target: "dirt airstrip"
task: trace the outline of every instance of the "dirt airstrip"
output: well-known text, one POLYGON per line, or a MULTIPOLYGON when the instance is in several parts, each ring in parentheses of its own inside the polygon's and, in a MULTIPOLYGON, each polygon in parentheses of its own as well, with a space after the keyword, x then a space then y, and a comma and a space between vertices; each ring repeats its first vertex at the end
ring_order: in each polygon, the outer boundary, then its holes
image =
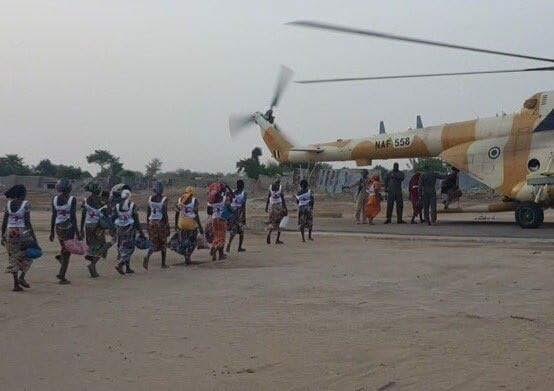
MULTIPOLYGON (((156 255, 148 272, 140 268, 141 253, 134 257, 135 276, 119 276, 114 269, 114 251, 99 267, 100 279, 89 279, 84 260, 76 257, 69 268, 70 287, 56 284, 55 245, 47 242, 47 212, 33 214, 46 255, 33 265, 28 278, 33 288, 21 294, 11 292, 10 275, 0 278, 0 390, 475 390, 554 389, 553 353, 554 349, 554 243, 551 225, 524 239, 509 239, 518 232, 500 222, 505 237, 496 241, 482 241, 480 237, 436 240, 418 239, 412 225, 401 231, 383 232, 381 226, 353 227, 350 215, 340 219, 319 219, 322 231, 357 231, 352 235, 316 234, 316 242, 303 244, 296 233, 284 234, 285 246, 266 246, 261 230, 250 231, 246 244, 248 251, 240 255, 233 253, 228 261, 209 263, 206 250, 195 253, 196 264, 189 267, 179 266, 181 259, 170 253, 170 270, 161 270, 156 255)), ((473 228, 471 222, 457 225, 444 221, 441 226, 453 233, 473 228)), ((0 249, 1 267, 6 265, 6 254, 0 249)), ((478 232, 490 232, 488 226, 477 225, 478 232)))

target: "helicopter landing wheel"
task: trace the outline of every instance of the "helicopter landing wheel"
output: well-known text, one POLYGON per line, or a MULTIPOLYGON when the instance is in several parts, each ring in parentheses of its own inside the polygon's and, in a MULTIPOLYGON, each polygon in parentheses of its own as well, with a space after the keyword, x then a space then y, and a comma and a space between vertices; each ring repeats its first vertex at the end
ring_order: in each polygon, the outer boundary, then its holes
POLYGON ((543 224, 544 218, 544 213, 543 209, 539 206, 534 204, 525 204, 518 207, 515 212, 515 218, 516 222, 520 227, 525 228, 537 228, 543 224))

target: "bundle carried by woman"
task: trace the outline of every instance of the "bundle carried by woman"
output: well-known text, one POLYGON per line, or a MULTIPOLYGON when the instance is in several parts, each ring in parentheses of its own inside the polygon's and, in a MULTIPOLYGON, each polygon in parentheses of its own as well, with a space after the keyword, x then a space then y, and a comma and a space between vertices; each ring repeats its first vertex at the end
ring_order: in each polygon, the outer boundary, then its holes
MULTIPOLYGON (((178 229, 185 231, 192 231, 198 229, 198 224, 196 220, 192 217, 188 216, 184 213, 180 213, 178 221, 178 229)), ((184 211, 187 206, 193 202, 195 194, 194 188, 189 186, 185 190, 183 194, 178 201, 178 206, 179 210, 184 211)))
POLYGON ((208 203, 213 204, 223 202, 225 192, 226 188, 226 185, 220 182, 216 182, 211 184, 208 186, 208 203))

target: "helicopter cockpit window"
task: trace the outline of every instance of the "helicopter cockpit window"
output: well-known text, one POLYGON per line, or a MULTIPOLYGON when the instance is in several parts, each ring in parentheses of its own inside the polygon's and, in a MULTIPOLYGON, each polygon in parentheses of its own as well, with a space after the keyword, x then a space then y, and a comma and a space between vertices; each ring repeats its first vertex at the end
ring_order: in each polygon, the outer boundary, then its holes
POLYGON ((532 158, 534 159, 530 159, 528 163, 528 169, 532 172, 537 171, 540 167, 540 163, 538 159, 532 158))

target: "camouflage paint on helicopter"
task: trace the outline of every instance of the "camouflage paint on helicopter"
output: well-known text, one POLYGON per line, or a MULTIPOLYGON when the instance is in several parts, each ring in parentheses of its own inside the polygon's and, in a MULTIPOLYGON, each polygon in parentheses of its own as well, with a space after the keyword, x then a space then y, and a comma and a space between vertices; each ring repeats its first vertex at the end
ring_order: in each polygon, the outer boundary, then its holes
POLYGON ((369 165, 373 159, 384 159, 438 157, 490 187, 511 200, 523 202, 537 202, 546 206, 554 204, 554 190, 551 185, 537 198, 537 188, 527 184, 527 176, 531 173, 552 170, 554 145, 554 91, 535 94, 527 100, 519 113, 429 127, 392 134, 383 134, 361 139, 339 140, 334 142, 314 144, 303 147, 295 147, 280 130, 277 125, 266 120, 262 113, 254 113, 254 120, 261 128, 263 139, 276 160, 283 162, 355 161, 360 165, 369 165))

